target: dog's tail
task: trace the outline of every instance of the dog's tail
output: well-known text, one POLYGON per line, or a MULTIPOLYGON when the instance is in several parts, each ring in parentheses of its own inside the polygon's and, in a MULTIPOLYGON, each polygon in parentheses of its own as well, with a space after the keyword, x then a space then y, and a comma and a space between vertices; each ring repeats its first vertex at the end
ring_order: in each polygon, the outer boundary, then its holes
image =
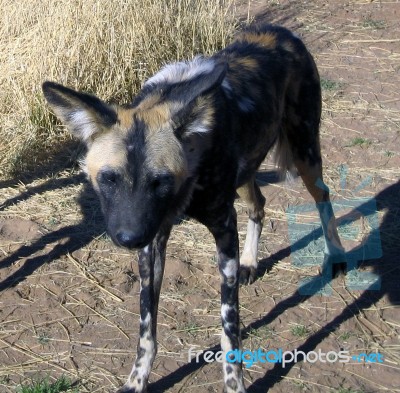
POLYGON ((280 132, 274 147, 274 162, 278 168, 279 174, 280 179, 292 181, 297 176, 297 171, 294 164, 294 158, 293 153, 288 140, 287 136, 285 132, 280 132))

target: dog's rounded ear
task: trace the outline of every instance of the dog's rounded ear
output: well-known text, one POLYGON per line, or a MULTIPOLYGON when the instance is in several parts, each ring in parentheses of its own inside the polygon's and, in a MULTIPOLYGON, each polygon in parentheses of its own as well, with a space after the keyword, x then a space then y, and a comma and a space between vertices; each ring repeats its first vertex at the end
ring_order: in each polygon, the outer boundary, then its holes
POLYGON ((213 102, 208 102, 207 97, 213 90, 219 88, 225 77, 227 70, 227 62, 217 62, 210 72, 201 73, 191 80, 183 82, 173 90, 173 95, 180 104, 172 117, 173 124, 176 125, 175 132, 178 137, 182 137, 184 133, 204 133, 210 131, 212 119, 215 111, 213 102))
POLYGON ((191 79, 177 84, 170 92, 168 98, 172 100, 178 100, 184 104, 189 106, 191 103, 200 97, 206 95, 221 85, 227 71, 227 62, 219 62, 213 63, 211 70, 206 69, 205 71, 200 73, 191 79))
POLYGON ((113 126, 117 121, 117 113, 112 107, 95 96, 86 93, 82 93, 53 82, 47 81, 43 83, 42 87, 45 98, 56 115, 67 127, 75 136, 88 143, 95 134, 113 126))
POLYGON ((221 85, 227 71, 227 62, 220 62, 216 63, 214 69, 209 73, 200 74, 197 79, 195 78, 190 84, 193 86, 190 86, 190 94, 188 98, 188 102, 194 100, 200 96, 204 95, 208 93, 221 85))

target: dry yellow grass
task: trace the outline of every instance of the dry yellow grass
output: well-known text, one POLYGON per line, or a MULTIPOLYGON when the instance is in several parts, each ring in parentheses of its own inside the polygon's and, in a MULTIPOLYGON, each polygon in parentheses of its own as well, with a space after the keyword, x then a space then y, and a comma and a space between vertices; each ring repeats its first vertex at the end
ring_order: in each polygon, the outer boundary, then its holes
POLYGON ((173 60, 190 58, 199 53, 209 54, 223 46, 235 30, 232 15, 232 4, 230 0, 204 0, 200 1, 190 0, 48 0, 16 1, 0 0, 0 112, 0 176, 4 178, 33 169, 50 159, 70 137, 62 128, 55 123, 44 103, 40 88, 44 79, 55 80, 75 88, 93 92, 107 100, 114 99, 129 102, 147 77, 157 71, 162 64, 173 60))

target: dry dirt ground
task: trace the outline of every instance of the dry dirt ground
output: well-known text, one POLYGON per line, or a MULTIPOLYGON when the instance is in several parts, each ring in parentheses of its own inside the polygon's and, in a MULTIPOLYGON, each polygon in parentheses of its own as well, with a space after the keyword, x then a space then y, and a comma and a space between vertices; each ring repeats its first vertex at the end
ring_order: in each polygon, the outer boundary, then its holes
MULTIPOLYGON (((400 263, 400 1, 283 1, 251 2, 249 14, 260 20, 278 23, 294 29, 305 40, 316 59, 322 79, 324 107, 321 135, 325 177, 337 203, 341 235, 348 251, 360 265, 351 278, 337 277, 323 295, 302 296, 297 289, 304 277, 318 275, 318 247, 311 238, 313 214, 301 206, 312 202, 299 179, 289 183, 278 182, 268 160, 260 169, 259 180, 267 200, 267 217, 260 248, 260 278, 252 285, 240 289, 244 349, 322 351, 348 351, 351 356, 361 353, 381 354, 383 362, 297 362, 286 365, 257 363, 245 370, 248 392, 400 392, 400 263), (292 264, 293 258, 304 247, 303 255, 315 265, 292 264), (291 255, 290 234, 304 243, 291 255), (377 275, 379 290, 371 281, 360 282, 367 272, 377 275), (294 207, 294 222, 285 212, 294 207), (355 290, 352 282, 365 285, 355 290)), ((17 386, 39 375, 66 376, 75 381, 81 392, 110 392, 121 384, 130 370, 138 336, 139 287, 136 255, 115 247, 105 235, 97 201, 78 171, 69 169, 27 182, 1 181, 0 214, 0 392, 14 392, 17 386)), ((212 239, 205 229, 195 222, 182 221, 174 230, 169 246, 160 306, 159 327, 159 351, 151 377, 150 392, 218 392, 222 389, 220 364, 188 363, 188 349, 205 350, 217 346, 220 336, 219 301, 219 278, 212 239)), ((240 238, 243 243, 246 226, 246 207, 238 200, 240 238)), ((247 14, 247 5, 238 11, 247 14)))

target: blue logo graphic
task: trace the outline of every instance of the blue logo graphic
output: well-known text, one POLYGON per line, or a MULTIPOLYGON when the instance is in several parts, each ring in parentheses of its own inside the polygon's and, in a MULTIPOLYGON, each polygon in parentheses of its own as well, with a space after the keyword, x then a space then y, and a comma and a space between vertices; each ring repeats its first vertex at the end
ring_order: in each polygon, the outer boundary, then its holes
MULTIPOLYGON (((374 198, 351 197, 332 202, 333 211, 337 220, 339 237, 344 245, 350 244, 350 249, 346 250, 344 258, 347 265, 346 286, 352 290, 379 290, 381 286, 380 277, 373 273, 359 271, 357 268, 360 262, 381 257, 382 251, 376 202, 374 198)), ((292 264, 297 267, 303 267, 319 265, 323 266, 325 244, 319 215, 315 204, 310 203, 297 206, 289 206, 286 212, 288 223, 288 231, 291 249, 292 264)), ((323 276, 303 279, 299 284, 299 293, 303 295, 311 295, 317 293, 329 296, 333 291, 330 285, 331 277, 327 269, 323 269, 323 276)), ((347 167, 343 165, 339 167, 340 173, 340 184, 342 191, 346 188, 347 167)), ((372 182, 372 177, 366 177, 352 192, 353 196, 372 182)), ((320 181, 316 184, 321 188, 326 189, 324 182, 320 181)))

